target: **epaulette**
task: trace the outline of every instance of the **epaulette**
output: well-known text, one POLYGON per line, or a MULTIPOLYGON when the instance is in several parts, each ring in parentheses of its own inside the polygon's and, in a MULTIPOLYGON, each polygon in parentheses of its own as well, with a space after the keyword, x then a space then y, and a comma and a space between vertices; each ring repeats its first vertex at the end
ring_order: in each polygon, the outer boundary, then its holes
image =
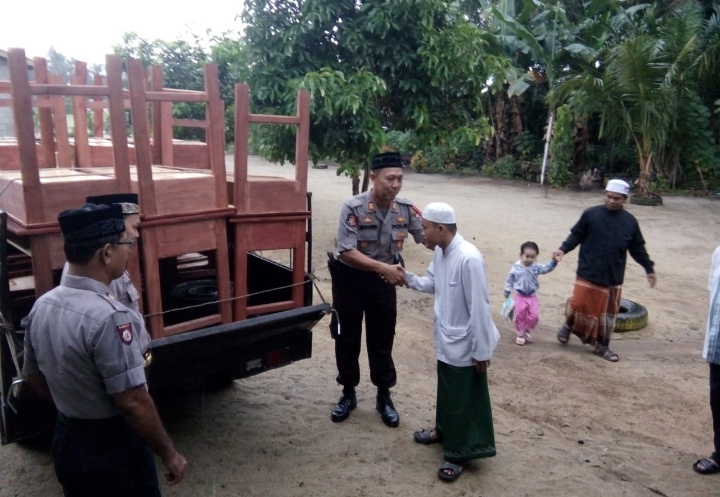
POLYGON ((125 306, 110 295, 107 295, 97 292, 94 293, 102 298, 101 299, 107 303, 112 307, 113 311, 121 311, 125 312, 128 311, 127 307, 125 306))
POLYGON ((353 197, 349 199, 346 203, 347 206, 351 208, 355 208, 363 205, 367 203, 366 199, 363 198, 361 194, 353 197))
POLYGON ((395 200, 398 203, 410 206, 414 205, 413 204, 410 200, 404 198, 396 197, 395 200))

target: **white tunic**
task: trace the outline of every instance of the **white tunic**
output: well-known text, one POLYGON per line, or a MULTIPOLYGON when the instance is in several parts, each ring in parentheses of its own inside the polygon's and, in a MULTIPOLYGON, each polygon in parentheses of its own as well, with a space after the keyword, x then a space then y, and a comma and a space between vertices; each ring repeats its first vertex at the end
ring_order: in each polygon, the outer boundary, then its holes
POLYGON ((444 252, 439 246, 435 248, 433 259, 427 271, 427 275, 420 277, 407 271, 406 277, 410 288, 435 295, 435 342, 437 359, 447 364, 458 367, 472 366, 472 360, 487 361, 491 358, 500 336, 492 319, 484 260, 477 248, 457 234, 444 252))

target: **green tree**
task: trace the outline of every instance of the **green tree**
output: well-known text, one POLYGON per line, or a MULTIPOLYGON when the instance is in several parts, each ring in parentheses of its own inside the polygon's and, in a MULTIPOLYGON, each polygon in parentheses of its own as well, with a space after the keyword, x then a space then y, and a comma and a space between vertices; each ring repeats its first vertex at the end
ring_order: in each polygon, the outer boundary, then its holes
MULTIPOLYGON (((250 82, 254 106, 259 112, 284 113, 293 108, 296 88, 308 88, 313 94, 313 112, 311 153, 314 161, 326 157, 342 161, 342 170, 354 179, 354 191, 358 190, 360 173, 365 170, 370 156, 381 149, 384 139, 383 128, 415 132, 420 140, 430 143, 445 143, 463 137, 479 144, 490 130, 482 113, 482 92, 489 74, 501 72, 502 59, 487 53, 485 32, 468 21, 460 3, 437 0, 309 0, 302 2, 291 0, 249 0, 242 18, 246 26, 245 37, 251 68, 250 82)), ((276 133, 265 135, 264 150, 273 152, 275 160, 293 159, 293 148, 276 133)))

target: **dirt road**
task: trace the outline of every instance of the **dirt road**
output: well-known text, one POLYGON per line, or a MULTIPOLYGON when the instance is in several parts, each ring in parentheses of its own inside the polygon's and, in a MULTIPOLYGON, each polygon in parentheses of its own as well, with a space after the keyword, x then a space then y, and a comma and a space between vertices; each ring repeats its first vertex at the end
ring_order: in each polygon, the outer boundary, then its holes
MULTIPOLYGON (((394 355, 398 371, 398 385, 392 392, 402 420, 399 429, 385 428, 374 408, 374 389, 369 382, 366 355, 362 355, 358 407, 346 423, 332 424, 329 413, 341 390, 336 384, 333 348, 325 320, 315 329, 313 358, 239 382, 222 391, 187 393, 160 403, 166 426, 191 465, 186 481, 176 487, 163 487, 165 496, 450 496, 565 497, 664 496, 693 497, 716 495, 720 477, 700 477, 691 471, 693 461, 712 452, 712 435, 708 399, 708 369, 701 356, 707 309, 707 277, 712 251, 719 242, 720 202, 706 199, 668 197, 663 208, 627 206, 639 220, 658 274, 658 287, 649 289, 641 267, 629 261, 623 295, 648 307, 651 322, 645 330, 615 335, 612 348, 621 358, 617 365, 600 360, 574 338, 566 348, 556 342, 555 333, 574 279, 577 252, 567 255, 557 270, 540 278, 541 321, 534 345, 516 347, 511 326, 499 317, 503 281, 523 242, 530 239, 540 244, 540 261, 546 261, 584 209, 601 201, 601 194, 549 190, 546 197, 536 185, 475 178, 407 174, 402 194, 421 207, 432 201, 446 201, 456 208, 460 233, 478 246, 486 258, 496 322, 503 335, 489 373, 498 456, 475 463, 454 484, 441 483, 435 475, 443 454, 438 446, 420 446, 412 441, 412 431, 431 425, 434 419, 435 363, 432 340, 432 297, 405 289, 399 290, 399 321, 394 355)), ((62 496, 48 451, 42 447, 13 445, 0 448, 0 496, 62 496)), ((325 250, 333 248, 338 208, 350 191, 349 182, 330 169, 310 169, 310 188, 313 192, 314 264, 321 293, 330 298, 329 277, 323 261, 325 250)), ((408 246, 405 251, 406 266, 422 274, 432 254, 421 246, 408 246)), ((292 166, 266 166, 254 160, 251 174, 293 175, 292 166)))

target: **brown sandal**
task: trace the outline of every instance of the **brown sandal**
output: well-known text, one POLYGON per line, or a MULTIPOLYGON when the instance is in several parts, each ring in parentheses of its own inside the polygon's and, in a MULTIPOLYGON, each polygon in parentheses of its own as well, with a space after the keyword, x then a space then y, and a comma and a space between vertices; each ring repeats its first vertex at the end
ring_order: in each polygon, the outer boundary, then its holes
POLYGON ((597 355, 610 362, 619 362, 619 356, 611 351, 608 347, 600 346, 602 345, 597 345, 593 351, 594 354, 597 355))

